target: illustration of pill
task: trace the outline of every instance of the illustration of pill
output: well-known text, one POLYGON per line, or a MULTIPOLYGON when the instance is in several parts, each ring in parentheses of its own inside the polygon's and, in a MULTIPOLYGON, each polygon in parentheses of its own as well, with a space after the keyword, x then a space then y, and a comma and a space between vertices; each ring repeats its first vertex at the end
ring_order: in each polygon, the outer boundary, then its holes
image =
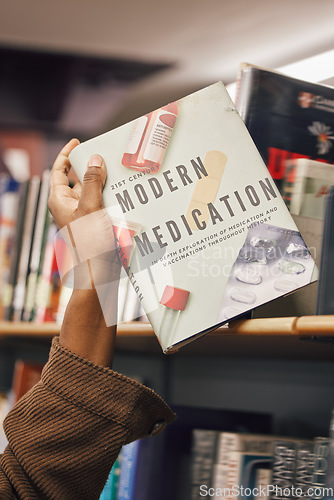
POLYGON ((235 301, 247 304, 252 304, 254 303, 256 299, 256 295, 253 293, 240 288, 235 288, 230 291, 230 298, 235 301))
POLYGON ((240 315, 244 312, 243 310, 235 307, 229 306, 230 307, 226 307, 223 312, 223 315, 225 319, 229 319, 240 315))
POLYGON ((297 284, 291 281, 287 280, 275 280, 273 284, 275 289, 276 290, 280 292, 287 293, 297 288, 298 286, 297 284))
POLYGON ((255 269, 255 266, 251 266, 245 265, 247 266, 242 266, 237 268, 234 275, 237 280, 244 283, 253 285, 257 285, 261 283, 262 282, 262 278, 257 269, 255 269))
POLYGON ((290 274, 292 275, 296 274, 300 274, 305 271, 305 266, 304 266, 300 263, 288 260, 283 259, 278 262, 278 266, 280 270, 286 274, 290 274))
MULTIPOLYGON (((216 197, 219 187, 225 168, 227 157, 225 154, 218 150, 214 150, 206 153, 203 163, 206 171, 208 175, 203 177, 197 181, 186 213, 186 219, 191 229, 197 230, 199 227, 194 219, 193 214, 194 210, 200 211, 200 222, 206 222, 209 218, 208 203, 213 203, 216 197)), ((197 211, 195 215, 199 215, 197 211)))

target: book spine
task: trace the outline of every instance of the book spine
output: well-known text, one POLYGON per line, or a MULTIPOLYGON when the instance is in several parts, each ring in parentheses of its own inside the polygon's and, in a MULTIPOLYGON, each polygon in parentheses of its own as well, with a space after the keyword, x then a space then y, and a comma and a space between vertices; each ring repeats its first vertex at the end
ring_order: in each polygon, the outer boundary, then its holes
POLYGON ((316 310, 316 314, 334 314, 334 307, 333 284, 334 275, 333 270, 333 260, 334 238, 333 234, 334 222, 334 187, 331 187, 326 198, 322 243, 321 248, 321 255, 318 286, 316 310))
POLYGON ((24 307, 22 318, 25 321, 30 321, 32 317, 32 312, 34 307, 36 290, 38 276, 39 264, 42 259, 45 239, 45 235, 47 227, 47 221, 49 220, 48 213, 48 209, 47 205, 48 201, 50 174, 51 174, 50 170, 45 170, 43 174, 42 179, 36 217, 35 227, 32 245, 29 272, 27 279, 25 296, 24 307))
POLYGON ((275 442, 273 453, 273 459, 271 483, 274 491, 271 492, 270 499, 273 500, 285 500, 291 498, 290 493, 294 485, 295 477, 296 453, 296 442, 292 441, 282 441, 284 440, 275 442))
POLYGON ((34 231, 37 207, 40 188, 40 179, 37 175, 31 179, 30 184, 28 198, 24 222, 20 257, 18 267, 17 281, 14 288, 13 305, 13 316, 14 320, 18 321, 22 320, 22 316, 24 305, 27 278, 29 271, 29 265, 34 231))
POLYGON ((191 484, 191 500, 196 500, 200 498, 200 489, 202 485, 206 486, 209 489, 212 485, 212 473, 216 452, 216 444, 219 432, 215 431, 198 429, 194 429, 192 433, 193 444, 192 447, 192 461, 191 484))
POLYGON ((223 488, 227 487, 227 476, 231 459, 230 452, 239 452, 260 453, 273 454, 273 448, 274 438, 269 435, 247 434, 228 432, 221 432, 218 441, 217 454, 213 477, 213 484, 214 488, 223 488))
POLYGON ((19 184, 5 174, 3 174, 0 179, 0 263, 0 289, 1 293, 0 298, 0 317, 3 317, 4 308, 3 299, 4 299, 3 294, 9 279, 11 260, 15 235, 15 230, 19 201, 19 184))
POLYGON ((3 318, 6 322, 12 319, 13 311, 13 302, 14 288, 16 284, 17 278, 20 255, 24 224, 26 207, 27 203, 30 181, 26 181, 20 185, 19 194, 19 202, 17 218, 15 230, 15 234, 9 272, 8 281, 5 285, 3 296, 3 305, 4 307, 3 318))
POLYGON ((304 441, 297 444, 296 451, 296 459, 295 474, 294 487, 300 489, 298 495, 307 500, 311 498, 308 493, 308 491, 312 484, 314 464, 314 446, 313 442, 304 441))
POLYGON ((235 451, 230 451, 227 455, 227 465, 226 469, 224 473, 224 479, 223 483, 220 487, 223 489, 224 495, 225 500, 236 500, 238 496, 239 487, 241 479, 242 462, 243 456, 241 452, 235 451))
POLYGON ((314 462, 312 480, 312 486, 314 490, 313 500, 322 500, 325 496, 323 488, 325 488, 326 484, 326 478, 329 465, 329 455, 330 439, 325 437, 316 437, 314 440, 314 462))
POLYGON ((259 468, 256 472, 256 479, 255 486, 258 492, 257 500, 267 500, 269 496, 268 493, 271 477, 271 469, 259 468))
POLYGON ((333 409, 330 424, 329 439, 330 437, 329 450, 329 458, 327 475, 326 480, 326 486, 330 488, 334 488, 334 411, 333 409))
POLYGON ((136 463, 138 454, 139 446, 140 441, 138 440, 125 445, 122 449, 122 460, 119 481, 117 500, 133 500, 135 482, 136 470, 136 463))

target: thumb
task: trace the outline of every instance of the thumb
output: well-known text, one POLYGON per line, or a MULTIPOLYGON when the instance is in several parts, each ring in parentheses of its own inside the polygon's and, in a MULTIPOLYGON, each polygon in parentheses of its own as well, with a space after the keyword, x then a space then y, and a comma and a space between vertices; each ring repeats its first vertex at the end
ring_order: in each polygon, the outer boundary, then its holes
POLYGON ((78 212, 82 211, 87 214, 103 208, 102 192, 106 179, 106 167, 103 159, 99 154, 95 154, 89 160, 86 172, 83 179, 80 199, 78 207, 78 212))

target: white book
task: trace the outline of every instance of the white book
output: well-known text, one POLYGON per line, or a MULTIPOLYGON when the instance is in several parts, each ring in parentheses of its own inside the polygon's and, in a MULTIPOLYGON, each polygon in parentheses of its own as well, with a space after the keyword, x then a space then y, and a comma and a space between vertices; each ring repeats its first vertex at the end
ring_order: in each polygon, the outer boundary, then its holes
POLYGON ((315 264, 291 216, 246 128, 222 83, 219 82, 113 130, 78 145, 70 154, 70 160, 78 176, 82 181, 90 155, 98 153, 105 159, 108 175, 103 194, 104 203, 115 225, 122 228, 133 244, 125 255, 122 246, 122 236, 118 241, 118 247, 123 265, 165 353, 175 351, 187 343, 262 304, 304 286, 317 278, 315 264))

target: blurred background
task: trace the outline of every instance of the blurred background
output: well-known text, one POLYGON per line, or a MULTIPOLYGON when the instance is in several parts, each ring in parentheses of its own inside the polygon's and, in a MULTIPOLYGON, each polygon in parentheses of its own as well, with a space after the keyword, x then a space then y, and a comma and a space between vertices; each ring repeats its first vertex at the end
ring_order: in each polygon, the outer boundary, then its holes
MULTIPOLYGON (((29 142, 30 174, 40 170, 39 162, 50 162, 64 141, 74 136, 84 139, 106 131, 154 109, 217 81, 222 80, 234 95, 233 83, 237 78, 240 63, 247 62, 273 69, 283 69, 287 74, 308 80, 334 83, 334 0, 281 0, 277 2, 266 0, 251 2, 244 0, 191 0, 160 2, 145 0, 138 2, 103 0, 60 0, 53 2, 46 0, 23 2, 13 0, 2 4, 0 20, 0 104, 1 150, 20 149, 22 141, 29 142), (41 141, 46 156, 41 161, 41 141)), ((2 156, 2 164, 19 160, 2 156)), ((21 173, 24 178, 23 161, 21 156, 21 173)))

